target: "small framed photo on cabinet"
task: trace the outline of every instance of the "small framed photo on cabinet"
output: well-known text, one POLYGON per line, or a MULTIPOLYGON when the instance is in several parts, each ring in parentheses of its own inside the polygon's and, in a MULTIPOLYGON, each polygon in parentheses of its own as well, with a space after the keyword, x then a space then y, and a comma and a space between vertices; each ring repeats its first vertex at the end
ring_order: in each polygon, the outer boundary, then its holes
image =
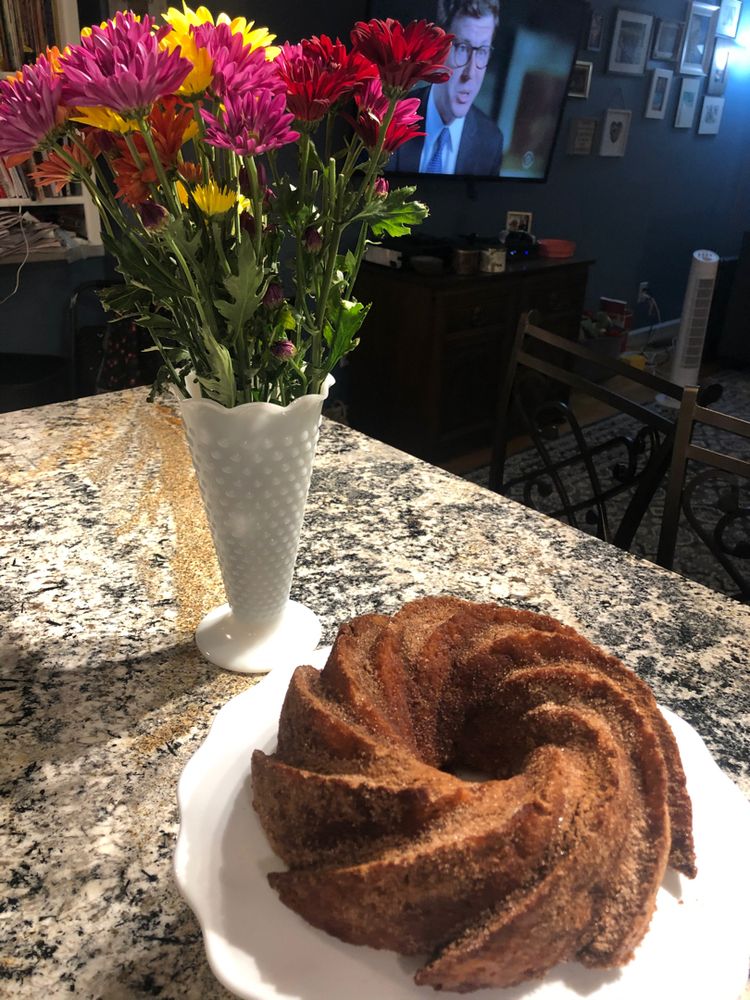
POLYGON ((716 6, 700 2, 691 2, 682 45, 679 72, 684 75, 695 75, 704 76, 708 74, 711 60, 713 42, 719 10, 716 6))
POLYGON ((604 114, 599 152, 599 156, 614 157, 621 157, 625 155, 632 114, 630 110, 618 109, 608 109, 604 114))
POLYGON ((698 134, 705 135, 714 135, 718 134, 721 119, 724 105, 724 97, 705 96, 703 101, 698 129, 698 134))
POLYGON ((650 47, 654 17, 650 14, 620 9, 617 13, 608 63, 608 71, 614 73, 637 75, 643 74, 650 47))
POLYGON ((667 20, 660 20, 657 26, 651 56, 653 60, 670 61, 676 61, 679 55, 684 25, 682 22, 667 20))
POLYGON ((567 97, 580 98, 588 98, 589 94, 593 69, 593 63, 586 61, 576 61, 573 68, 570 79, 568 93, 567 97))
POLYGON ((674 127, 681 129, 689 129, 693 127, 698 101, 700 86, 700 78, 687 78, 682 80, 675 118, 674 127))
POLYGON ((653 70, 651 80, 644 117, 654 119, 663 119, 665 115, 667 102, 673 78, 673 71, 669 69, 658 68, 653 70))
POLYGON ((506 220, 505 227, 508 232, 522 232, 531 233, 533 216, 531 212, 515 211, 510 211, 506 213, 506 220))
POLYGON ((717 35, 730 38, 736 38, 742 7, 740 0, 721 0, 721 4, 718 16, 716 31, 717 35))

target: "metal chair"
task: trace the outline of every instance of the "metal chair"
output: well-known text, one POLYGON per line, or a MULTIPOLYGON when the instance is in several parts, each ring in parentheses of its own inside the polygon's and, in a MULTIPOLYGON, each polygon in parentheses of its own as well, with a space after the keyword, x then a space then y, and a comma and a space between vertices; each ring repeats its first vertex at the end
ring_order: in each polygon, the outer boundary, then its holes
POLYGON ((656 562, 667 568, 673 567, 681 512, 697 537, 704 543, 738 588, 735 597, 746 602, 750 601, 750 422, 700 406, 698 389, 694 387, 685 388, 677 424, 656 562), (736 435, 745 441, 745 457, 692 443, 694 432, 702 426, 718 430, 733 451, 739 443, 727 435, 736 435), (699 463, 699 470, 689 466, 690 462, 699 463))
MULTIPOLYGON (((614 358, 595 353, 582 344, 557 336, 532 324, 527 313, 521 317, 498 402, 498 417, 489 478, 490 489, 509 495, 521 487, 525 504, 579 528, 582 520, 594 526, 597 536, 628 551, 639 525, 670 465, 677 414, 665 408, 660 412, 632 399, 628 394, 637 386, 681 402, 683 387, 614 358), (593 446, 589 444, 569 400, 571 389, 591 397, 632 418, 627 430, 593 446), (517 478, 506 478, 507 443, 512 432, 528 433, 539 456, 539 465, 517 478), (554 456, 549 444, 564 423, 570 426, 573 454, 566 457, 554 456), (627 491, 632 492, 618 525, 612 529, 607 503, 627 491), (619 376, 617 388, 606 383, 614 376, 619 376), (579 497, 572 495, 570 481, 574 482, 579 497), (604 481, 605 471, 611 483, 604 481)), ((702 389, 702 402, 714 401, 722 394, 719 385, 702 389)))

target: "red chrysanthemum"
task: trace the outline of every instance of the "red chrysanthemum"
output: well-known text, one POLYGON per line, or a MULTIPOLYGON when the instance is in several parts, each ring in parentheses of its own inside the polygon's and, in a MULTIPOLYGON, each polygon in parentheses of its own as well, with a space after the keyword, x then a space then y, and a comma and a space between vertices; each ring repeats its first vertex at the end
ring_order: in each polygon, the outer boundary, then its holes
MULTIPOLYGON (((357 112, 356 118, 347 118, 367 148, 371 150, 376 147, 381 126, 391 102, 384 94, 379 80, 371 80, 361 94, 356 96, 357 112)), ((383 147, 384 152, 391 153, 407 141, 426 133, 418 131, 417 127, 422 118, 418 113, 420 102, 419 98, 406 98, 397 101, 393 115, 387 129, 383 147)))
POLYGON ((149 120, 155 145, 160 159, 165 166, 171 166, 176 163, 179 151, 193 132, 197 131, 194 127, 193 107, 181 104, 176 97, 169 97, 154 105, 149 116, 149 120))
POLYGON ((386 96, 399 96, 407 92, 418 82, 441 83, 449 79, 452 71, 444 64, 449 54, 453 37, 435 24, 424 20, 413 21, 404 27, 399 21, 389 18, 385 20, 374 19, 368 22, 357 22, 351 33, 353 49, 375 64, 378 69, 386 96))
POLYGON ((318 122, 340 101, 358 90, 363 84, 377 76, 378 71, 374 64, 359 53, 349 52, 340 40, 332 41, 327 35, 304 40, 298 45, 285 44, 274 62, 276 70, 287 91, 287 106, 298 121, 318 122))

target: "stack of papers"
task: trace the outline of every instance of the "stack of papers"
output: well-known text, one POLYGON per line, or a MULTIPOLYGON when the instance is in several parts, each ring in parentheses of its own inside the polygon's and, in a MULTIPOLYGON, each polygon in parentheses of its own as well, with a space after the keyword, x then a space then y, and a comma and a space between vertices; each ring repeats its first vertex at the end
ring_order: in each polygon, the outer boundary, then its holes
POLYGON ((57 258, 61 257, 61 252, 74 248, 85 242, 73 234, 50 222, 39 221, 31 212, 0 211, 0 262, 7 257, 24 257, 27 253, 35 258, 44 257, 57 258))

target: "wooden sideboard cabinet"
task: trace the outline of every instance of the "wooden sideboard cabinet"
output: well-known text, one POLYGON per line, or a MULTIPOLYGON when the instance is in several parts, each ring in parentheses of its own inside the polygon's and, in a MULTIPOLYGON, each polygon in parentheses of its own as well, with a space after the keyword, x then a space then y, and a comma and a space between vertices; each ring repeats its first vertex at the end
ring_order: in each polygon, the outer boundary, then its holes
POLYGON ((461 276, 450 274, 424 275, 408 270, 396 270, 365 263, 355 288, 358 300, 373 303, 361 332, 361 343, 350 357, 349 421, 354 428, 429 461, 441 461, 470 450, 491 445, 498 391, 519 317, 525 311, 534 309, 536 323, 561 335, 577 340, 590 260, 565 259, 560 261, 539 260, 512 265, 504 274, 461 276))

